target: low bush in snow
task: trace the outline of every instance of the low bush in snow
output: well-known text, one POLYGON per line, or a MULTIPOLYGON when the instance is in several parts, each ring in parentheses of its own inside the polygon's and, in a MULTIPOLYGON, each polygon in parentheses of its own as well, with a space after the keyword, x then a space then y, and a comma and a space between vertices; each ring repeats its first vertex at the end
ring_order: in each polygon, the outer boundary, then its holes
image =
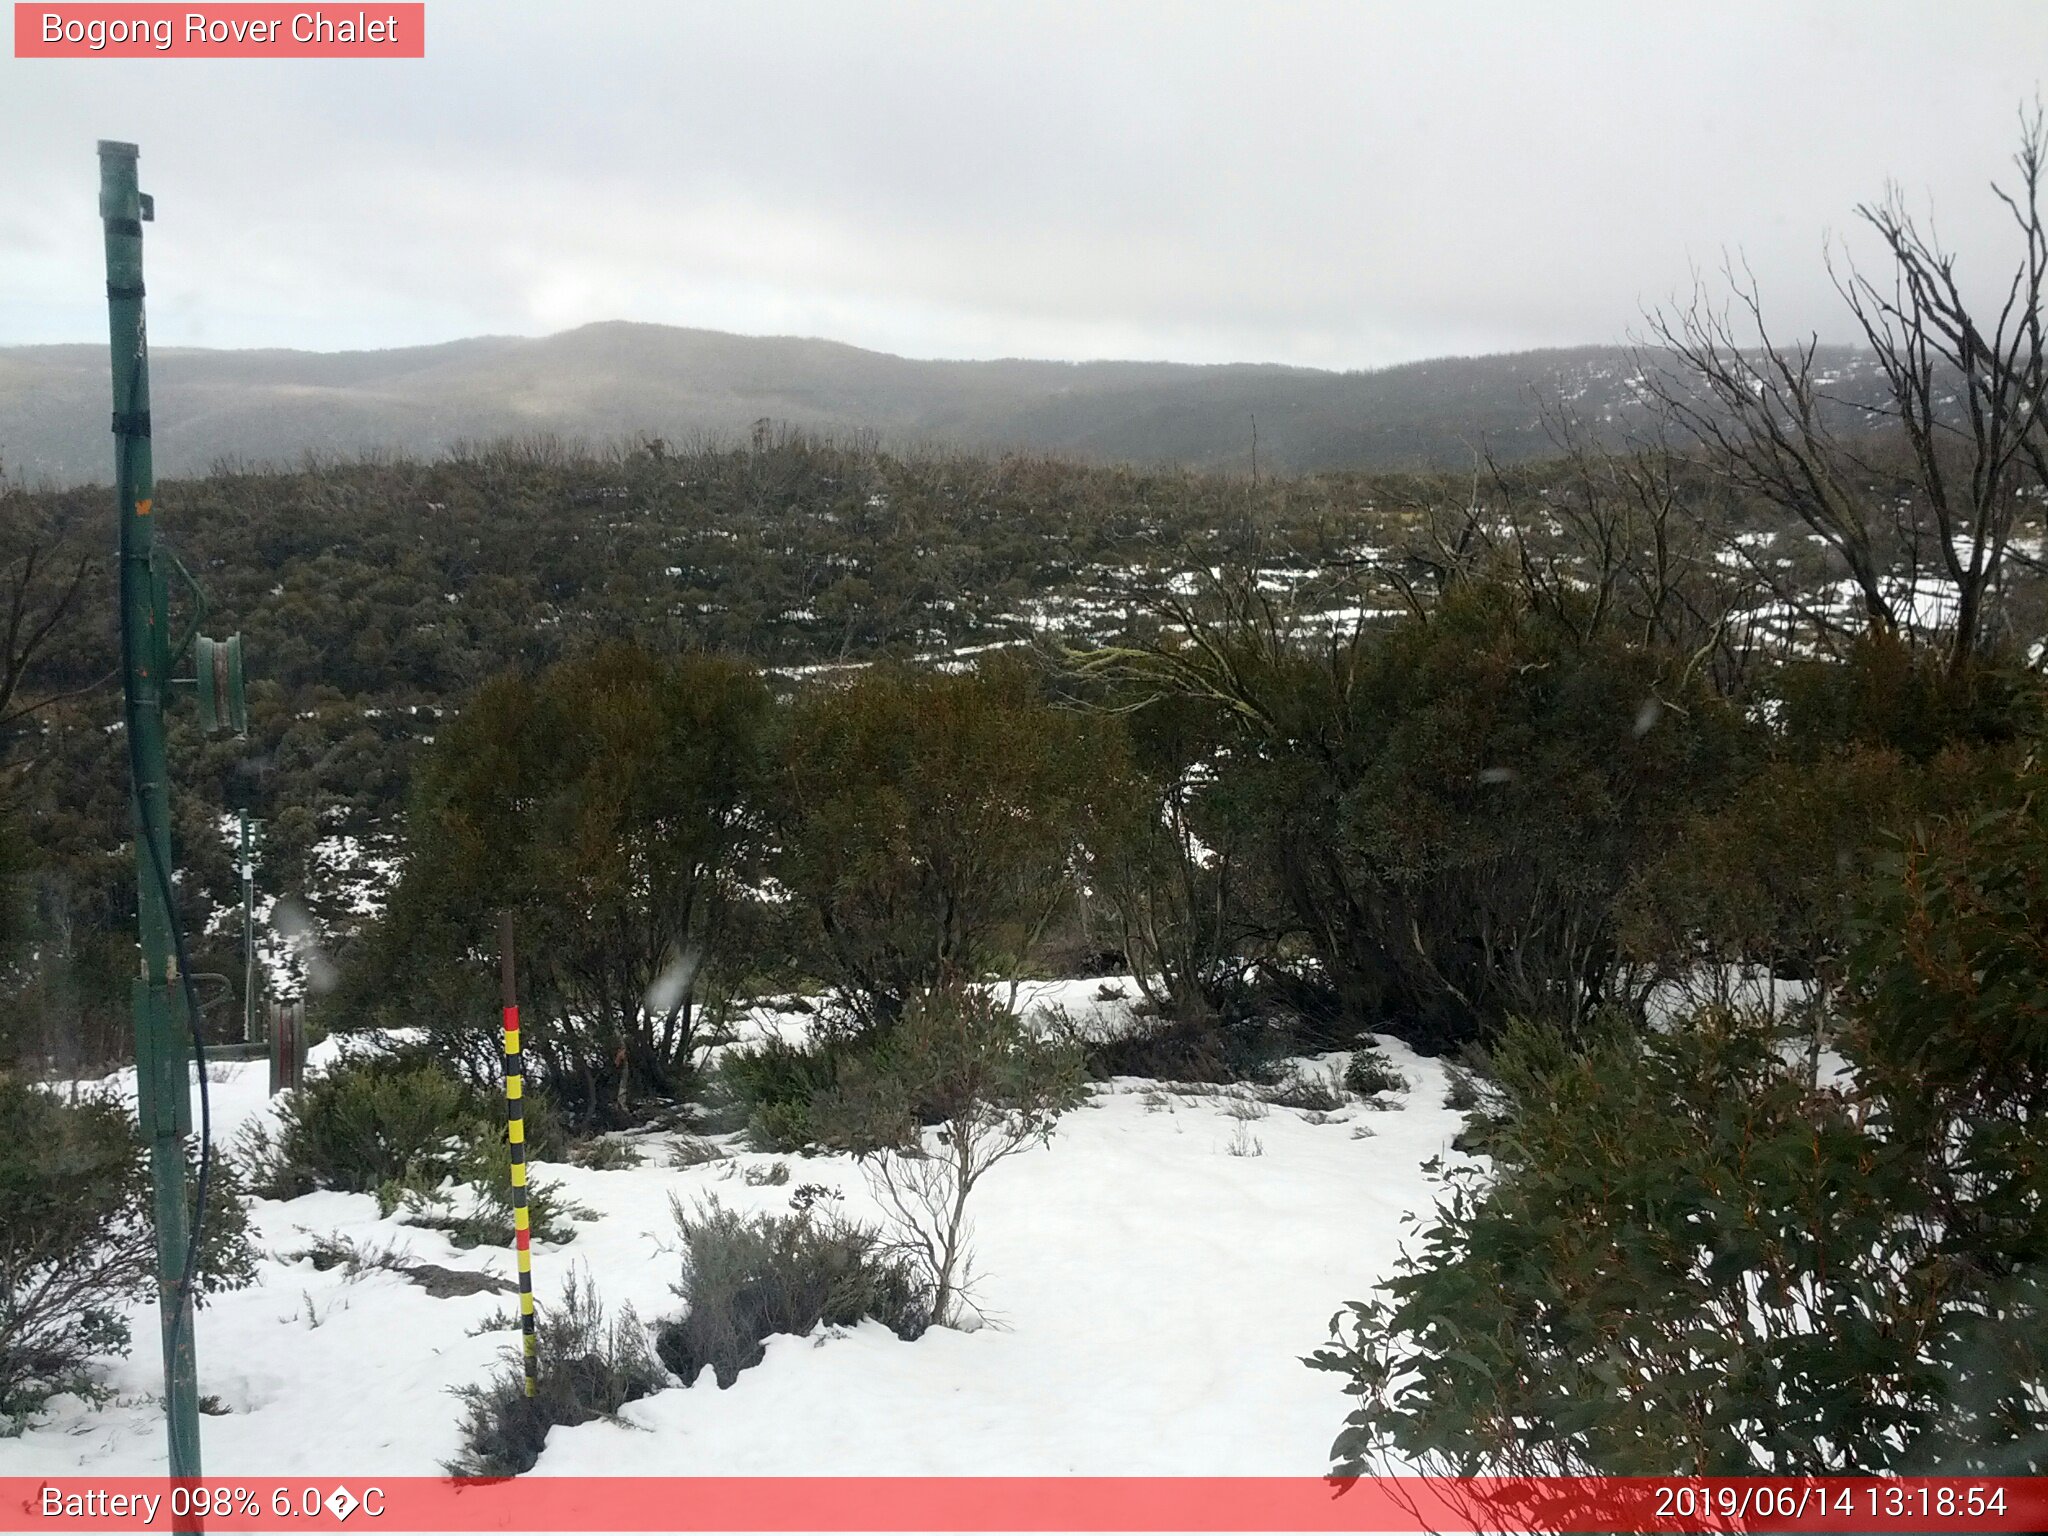
POLYGON ((1443 1107, 1469 1113, 1480 1109, 1483 1095, 1475 1074, 1468 1069, 1454 1065, 1447 1065, 1444 1070, 1447 1084, 1443 1107))
POLYGON ((799 1152, 816 1143, 811 1111, 813 1099, 834 1087, 845 1048, 835 1040, 819 1039, 796 1045, 772 1036, 758 1044, 729 1051, 720 1059, 717 1076, 718 1091, 735 1129, 745 1129, 749 1143, 763 1152, 799 1152))
POLYGON ((1355 1049, 1345 1067, 1342 1081, 1346 1089, 1362 1098, 1372 1099, 1382 1095, 1405 1091, 1409 1086, 1407 1079, 1392 1063, 1384 1051, 1375 1045, 1367 1043, 1355 1049))
POLYGON ((598 1136, 577 1143, 569 1149, 569 1161, 576 1166, 592 1170, 607 1171, 640 1167, 644 1161, 643 1153, 630 1143, 610 1136, 598 1136))
POLYGON ((1276 1060, 1285 1047, 1278 1030, 1254 1020, 1176 1019, 1156 1016, 1137 1020, 1135 1027, 1085 1039, 1084 1060, 1091 1077, 1135 1077, 1182 1083, 1264 1082, 1273 1078, 1276 1060))
POLYGON ((667 1166, 680 1170, 686 1170, 726 1159, 732 1155, 715 1143, 693 1135, 683 1134, 672 1144, 667 1166))
POLYGON ((687 1305, 684 1314, 657 1327, 654 1346, 661 1362, 688 1386, 708 1367, 721 1389, 765 1356, 765 1339, 778 1332, 804 1336, 820 1325, 847 1326, 872 1318, 905 1339, 916 1339, 932 1322, 932 1290, 908 1260, 894 1254, 875 1230, 819 1213, 808 1200, 790 1215, 744 1216, 712 1199, 693 1214, 678 1205, 673 1208, 683 1247, 683 1274, 675 1290, 687 1305))
POLYGON ((1325 1113, 1342 1107, 1348 1095, 1342 1075, 1335 1069, 1322 1070, 1297 1066, 1286 1073, 1279 1082, 1263 1090, 1259 1095, 1265 1102, 1284 1108, 1325 1113))
POLYGON ((821 1136, 827 1143, 856 1153, 888 1217, 890 1241, 919 1265, 934 1289, 934 1320, 949 1324, 959 1320, 971 1277, 967 1207, 975 1186, 995 1165, 1030 1145, 1048 1140, 1059 1116, 1087 1094, 1082 1048, 1066 1035, 1041 1036, 984 991, 968 990, 924 993, 912 999, 894 1030, 879 1046, 846 1062, 837 1088, 813 1104, 821 1136))
MULTIPOLYGON (((515 1205, 510 1181, 508 1147, 504 1131, 477 1127, 467 1134, 448 1175, 413 1168, 403 1177, 387 1181, 376 1190, 381 1215, 403 1210, 409 1224, 446 1231, 457 1247, 490 1246, 509 1247, 515 1242, 515 1205)), ((558 1245, 574 1239, 571 1218, 590 1218, 595 1213, 562 1197, 559 1183, 534 1177, 530 1169, 525 1191, 530 1230, 535 1240, 558 1245)))
POLYGON ((520 1346, 508 1347, 497 1372, 485 1383, 458 1391, 465 1406, 462 1454, 446 1465, 451 1475, 462 1477, 505 1477, 527 1472, 536 1463, 552 1426, 572 1426, 611 1416, 628 1403, 659 1390, 665 1383, 660 1368, 649 1354, 645 1330, 629 1305, 610 1320, 589 1278, 572 1271, 564 1282, 560 1305, 539 1309, 536 1330, 538 1381, 536 1396, 527 1398, 520 1346))
MULTIPOLYGON (((108 1098, 67 1101, 32 1085, 0 1079, 0 1213, 0 1434, 20 1427, 52 1395, 66 1391, 90 1398, 101 1395, 90 1371, 94 1356, 125 1353, 130 1343, 126 1306, 155 1289, 155 1244, 147 1154, 126 1108, 108 1098)), ((211 1171, 197 1280, 200 1296, 249 1284, 253 1271, 245 1208, 233 1169, 217 1156, 211 1171)))

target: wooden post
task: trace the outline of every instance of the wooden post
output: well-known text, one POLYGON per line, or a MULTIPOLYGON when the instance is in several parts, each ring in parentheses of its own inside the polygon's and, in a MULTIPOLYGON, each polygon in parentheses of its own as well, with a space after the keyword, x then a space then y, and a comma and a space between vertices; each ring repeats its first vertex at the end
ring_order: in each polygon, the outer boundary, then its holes
POLYGON ((306 1049, 304 1027, 304 1003, 302 999, 288 1002, 273 1000, 269 1006, 269 1092, 272 1097, 287 1089, 296 1089, 302 1086, 306 1049))

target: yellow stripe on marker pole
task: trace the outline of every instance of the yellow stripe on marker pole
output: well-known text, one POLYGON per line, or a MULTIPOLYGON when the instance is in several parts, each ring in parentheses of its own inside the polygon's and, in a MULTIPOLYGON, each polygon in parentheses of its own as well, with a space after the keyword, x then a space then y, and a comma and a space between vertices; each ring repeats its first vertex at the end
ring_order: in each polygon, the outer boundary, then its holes
POLYGON ((530 1231, 523 1112, 523 1062, 515 978, 513 916, 508 910, 500 918, 500 959, 510 1180, 513 1193, 525 1393, 530 1400, 537 1395, 538 1368, 536 1323, 531 1283, 530 1231))

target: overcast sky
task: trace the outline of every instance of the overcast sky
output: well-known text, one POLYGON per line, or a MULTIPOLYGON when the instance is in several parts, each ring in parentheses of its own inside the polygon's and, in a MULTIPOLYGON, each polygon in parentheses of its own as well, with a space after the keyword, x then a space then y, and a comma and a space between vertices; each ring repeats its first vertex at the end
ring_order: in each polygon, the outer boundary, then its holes
POLYGON ((2048 3, 1711 3, 1227 3, 1211 0, 962 3, 429 0, 425 61, 0 60, 0 343, 105 339, 94 140, 134 139, 159 212, 148 243, 151 332, 158 345, 384 347, 488 333, 542 334, 609 317, 836 339, 911 356, 1267 360, 1343 369, 1443 354, 1613 341, 1730 246, 1745 253, 1782 324, 1846 339, 1820 254, 1891 177, 1932 207, 1967 263, 2012 249, 1987 184, 2008 167, 2017 109, 2048 73, 2048 3))

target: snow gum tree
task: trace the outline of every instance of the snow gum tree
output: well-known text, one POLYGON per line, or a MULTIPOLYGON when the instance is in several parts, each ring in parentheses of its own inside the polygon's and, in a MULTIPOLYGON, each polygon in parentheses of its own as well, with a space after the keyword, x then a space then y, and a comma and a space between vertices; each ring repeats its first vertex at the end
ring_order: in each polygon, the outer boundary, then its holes
POLYGON ((921 990, 954 986, 1020 962, 1070 895, 1092 807, 1113 787, 1118 738, 1100 720, 1053 708, 1025 666, 997 659, 967 674, 934 674, 879 667, 846 684, 819 686, 794 702, 779 782, 776 875, 807 912, 817 945, 817 959, 865 1028, 885 1028, 921 990))
POLYGON ((359 1005, 372 1012, 379 994, 406 1000, 409 1015, 424 998, 447 1024, 443 1034, 483 1072, 495 1070, 494 954, 497 914, 508 906, 516 914, 526 1053, 544 1087, 586 1125, 623 1124, 641 1100, 671 1098, 687 1085, 699 1009, 730 947, 734 918, 762 845, 761 789, 771 700, 757 673, 740 662, 700 655, 663 659, 631 645, 616 645, 529 677, 505 675, 484 686, 420 769, 402 877, 355 983, 359 1005))

